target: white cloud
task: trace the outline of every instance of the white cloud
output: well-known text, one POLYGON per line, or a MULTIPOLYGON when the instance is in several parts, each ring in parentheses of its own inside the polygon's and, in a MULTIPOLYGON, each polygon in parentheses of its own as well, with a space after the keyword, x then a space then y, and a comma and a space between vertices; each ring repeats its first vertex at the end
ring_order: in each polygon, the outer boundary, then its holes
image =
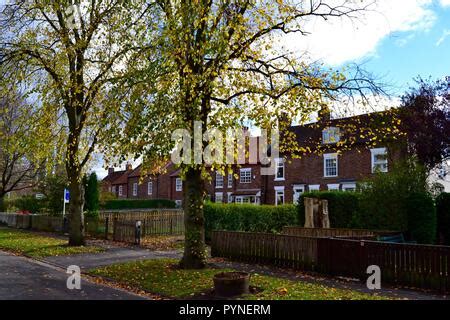
MULTIPOLYGON (((436 19, 435 13, 431 10, 432 0, 378 0, 370 7, 371 9, 361 14, 359 19, 339 18, 331 18, 326 21, 320 18, 314 18, 304 26, 311 34, 305 37, 297 33, 285 36, 283 40, 286 49, 293 51, 298 55, 308 51, 312 59, 319 60, 334 66, 350 61, 376 54, 377 47, 383 39, 395 32, 410 32, 427 31, 432 27, 436 19)), ((374 1, 368 0, 363 0, 367 4, 374 1)), ((440 0, 446 2, 450 2, 450 0, 440 0)))
MULTIPOLYGON (((436 46, 440 46, 447 38, 448 37, 450 36, 450 30, 446 29, 447 30, 444 30, 442 35, 436 43, 436 46)), ((450 3, 450 0, 449 1, 450 3)))
POLYGON ((444 7, 450 6, 450 0, 440 0, 440 4, 444 7))

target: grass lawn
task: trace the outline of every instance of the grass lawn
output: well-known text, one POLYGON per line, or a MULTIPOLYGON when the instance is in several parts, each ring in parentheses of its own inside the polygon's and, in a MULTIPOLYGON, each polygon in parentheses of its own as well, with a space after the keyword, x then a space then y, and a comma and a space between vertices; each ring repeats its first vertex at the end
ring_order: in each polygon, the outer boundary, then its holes
POLYGON ((0 249, 2 249, 20 254, 25 254, 29 256, 39 258, 39 257, 54 256, 67 255, 85 253, 94 253, 103 251, 103 249, 99 247, 71 247, 67 246, 67 240, 59 239, 54 238, 42 235, 19 230, 0 228, 0 249))
MULTIPOLYGON (((145 290, 155 294, 159 294, 173 298, 188 298, 192 296, 197 296, 203 292, 208 292, 213 286, 212 276, 222 271, 232 271, 230 270, 207 269, 198 271, 186 270, 181 270, 176 268, 177 261, 172 259, 146 260, 114 265, 91 270, 90 273, 96 275, 109 278, 123 284, 145 290)), ((279 300, 354 300, 381 299, 381 297, 368 295, 353 291, 336 289, 320 285, 307 283, 298 281, 291 281, 283 279, 260 275, 252 275, 251 280, 251 285, 263 290, 258 293, 244 297, 246 299, 279 300)))

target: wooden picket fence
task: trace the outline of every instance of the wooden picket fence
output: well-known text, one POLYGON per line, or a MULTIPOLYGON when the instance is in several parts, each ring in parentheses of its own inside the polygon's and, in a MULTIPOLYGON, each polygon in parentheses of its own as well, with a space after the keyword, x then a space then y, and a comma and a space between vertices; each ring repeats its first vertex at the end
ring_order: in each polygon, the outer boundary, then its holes
POLYGON ((134 225, 138 221, 142 221, 142 236, 153 236, 176 235, 184 235, 184 214, 183 210, 173 209, 155 209, 153 210, 117 211, 102 211, 99 215, 99 220, 106 224, 107 223, 107 227, 110 232, 118 228, 129 228, 129 225, 134 225))
POLYGON ((211 254, 214 257, 221 257, 233 260, 251 263, 269 264, 278 266, 311 271, 315 271, 317 267, 317 238, 310 238, 286 235, 258 233, 219 231, 212 231, 211 254))
POLYGON ((446 293, 450 293, 450 247, 412 244, 405 244, 317 237, 306 237, 257 233, 221 231, 212 231, 212 237, 211 250, 212 256, 226 258, 236 261, 263 264, 267 264, 307 271, 316 271, 327 275, 348 277, 365 281, 367 277, 367 268, 372 265, 379 266, 382 274, 381 279, 383 283, 400 286, 435 290, 446 293))

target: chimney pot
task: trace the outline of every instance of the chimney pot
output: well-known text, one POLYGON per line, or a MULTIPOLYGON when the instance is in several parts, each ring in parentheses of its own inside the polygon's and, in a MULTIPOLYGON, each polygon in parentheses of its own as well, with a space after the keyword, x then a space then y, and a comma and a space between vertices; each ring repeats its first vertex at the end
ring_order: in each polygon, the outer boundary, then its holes
POLYGON ((110 167, 109 169, 108 167, 108 174, 110 174, 114 173, 115 170, 114 167, 110 167))

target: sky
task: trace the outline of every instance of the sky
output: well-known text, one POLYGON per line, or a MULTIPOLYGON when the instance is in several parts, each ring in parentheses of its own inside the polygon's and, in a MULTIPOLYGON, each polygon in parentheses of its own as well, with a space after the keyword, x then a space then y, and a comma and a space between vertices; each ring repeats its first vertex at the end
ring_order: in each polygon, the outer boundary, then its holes
POLYGON ((351 63, 357 63, 362 65, 364 69, 383 79, 389 86, 390 91, 395 95, 400 95, 414 84, 413 79, 418 76, 424 77, 443 78, 450 75, 450 0, 376 0, 375 4, 369 6, 370 10, 366 12, 358 20, 340 19, 331 19, 327 22, 317 19, 306 26, 311 33, 308 37, 292 33, 286 40, 286 47, 295 52, 309 51, 313 59, 322 61, 329 66, 339 68, 351 63))

